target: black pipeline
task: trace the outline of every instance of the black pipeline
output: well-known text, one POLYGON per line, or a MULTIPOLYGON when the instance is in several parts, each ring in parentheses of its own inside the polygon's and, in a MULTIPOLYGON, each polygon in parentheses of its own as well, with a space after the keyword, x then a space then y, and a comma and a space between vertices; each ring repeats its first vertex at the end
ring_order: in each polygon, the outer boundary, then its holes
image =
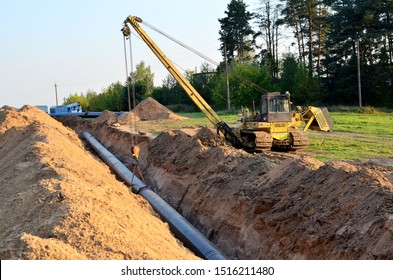
POLYGON ((180 240, 197 255, 208 260, 226 260, 227 258, 202 234, 182 216, 147 186, 137 177, 132 172, 101 144, 88 132, 84 132, 83 136, 110 168, 129 185, 130 185, 133 191, 146 199, 165 222, 167 222, 175 236, 180 240))

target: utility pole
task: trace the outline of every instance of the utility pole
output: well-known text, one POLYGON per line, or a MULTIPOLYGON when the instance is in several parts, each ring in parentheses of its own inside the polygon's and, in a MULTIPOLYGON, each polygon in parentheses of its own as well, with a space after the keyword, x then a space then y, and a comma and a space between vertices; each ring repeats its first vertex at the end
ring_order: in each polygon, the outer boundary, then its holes
POLYGON ((57 85, 55 82, 54 88, 55 86, 55 90, 56 102, 56 106, 58 106, 58 96, 57 89, 57 85))
POLYGON ((356 43, 357 55, 357 68, 358 86, 358 90, 359 106, 361 109, 362 105, 362 97, 361 80, 360 62, 360 40, 358 36, 356 43))
POLYGON ((226 42, 224 42, 224 56, 225 60, 226 76, 226 85, 227 103, 227 107, 228 113, 231 109, 230 99, 229 84, 229 71, 227 57, 227 53, 226 42))

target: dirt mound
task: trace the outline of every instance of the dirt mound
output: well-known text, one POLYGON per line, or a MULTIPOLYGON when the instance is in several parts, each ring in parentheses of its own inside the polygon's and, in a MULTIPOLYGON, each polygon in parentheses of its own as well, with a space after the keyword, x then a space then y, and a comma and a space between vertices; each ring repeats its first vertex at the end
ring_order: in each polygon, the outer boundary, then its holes
POLYGON ((393 259, 393 185, 388 179, 390 173, 365 165, 354 165, 344 162, 335 162, 324 164, 318 161, 298 156, 267 154, 251 155, 220 142, 216 135, 205 128, 193 135, 178 130, 165 132, 156 137, 149 145, 149 154, 146 160, 146 177, 159 194, 188 219, 227 255, 231 258, 244 259, 393 259))
POLYGON ((175 120, 186 119, 186 117, 183 117, 173 112, 158 102, 154 99, 150 97, 148 97, 137 105, 132 111, 136 117, 137 117, 141 120, 146 120, 169 119, 173 119, 175 120))
POLYGON ((116 114, 116 113, 106 110, 104 110, 100 115, 91 122, 94 125, 99 125, 106 124, 110 125, 118 122, 118 117, 116 114))
POLYGON ((159 220, 145 200, 131 193, 126 186, 116 180, 114 176, 106 166, 86 152, 81 142, 75 133, 41 111, 29 105, 19 110, 3 108, 0 111, 0 259, 195 259, 196 257, 187 250, 171 235, 166 224, 159 220))
POLYGON ((43 119, 45 120, 47 125, 56 126, 58 123, 42 110, 37 111, 35 106, 26 105, 19 109, 7 106, 3 106, 0 110, 0 133, 4 133, 7 130, 13 127, 22 127, 38 122, 43 119))
POLYGON ((136 116, 134 112, 122 112, 118 117, 118 122, 121 124, 128 124, 133 122, 141 120, 140 119, 140 118, 136 116))
POLYGON ((148 97, 137 105, 131 112, 122 112, 119 116, 113 112, 106 110, 101 113, 100 116, 93 120, 92 123, 94 125, 100 125, 105 124, 110 125, 117 124, 121 125, 130 124, 136 121, 167 119, 173 119, 175 120, 186 119, 188 118, 176 114, 152 98, 148 97))

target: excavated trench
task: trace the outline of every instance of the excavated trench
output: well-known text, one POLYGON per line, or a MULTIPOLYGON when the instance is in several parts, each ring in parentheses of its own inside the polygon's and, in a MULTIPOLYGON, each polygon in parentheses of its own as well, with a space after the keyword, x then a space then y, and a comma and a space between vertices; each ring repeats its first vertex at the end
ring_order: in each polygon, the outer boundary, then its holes
MULTIPOLYGON (((227 144, 210 128, 167 130, 155 137, 125 131, 128 125, 119 123, 117 119, 108 121, 114 115, 107 113, 89 123, 76 117, 63 117, 58 120, 81 135, 79 140, 75 134, 44 114, 27 107, 20 111, 7 108, 0 109, 0 174, 1 190, 0 256, 4 259, 17 258, 40 259, 189 259, 196 258, 165 233, 167 229, 150 213, 145 200, 132 197, 123 186, 83 149, 91 149, 80 142, 82 132, 87 131, 128 166, 131 159, 130 147, 136 144, 141 148, 140 163, 148 185, 201 232, 229 259, 393 259, 393 208, 392 161, 373 160, 353 163, 335 161, 326 164, 304 156, 272 153, 251 154, 235 149, 227 144)), ((130 114, 125 122, 138 120, 130 114)))
MULTIPOLYGON (((126 164, 129 164, 131 143, 137 144, 141 147, 140 162, 147 184, 209 239, 225 255, 232 259, 393 259, 393 207, 392 162, 376 165, 370 162, 359 164, 351 164, 347 162, 331 162, 325 164, 307 157, 285 154, 264 153, 260 154, 250 154, 227 145, 215 132, 208 128, 171 130, 166 131, 153 138, 129 133, 109 125, 102 124, 88 126, 89 132, 126 164)), ((73 125, 76 130, 83 128, 73 125)))

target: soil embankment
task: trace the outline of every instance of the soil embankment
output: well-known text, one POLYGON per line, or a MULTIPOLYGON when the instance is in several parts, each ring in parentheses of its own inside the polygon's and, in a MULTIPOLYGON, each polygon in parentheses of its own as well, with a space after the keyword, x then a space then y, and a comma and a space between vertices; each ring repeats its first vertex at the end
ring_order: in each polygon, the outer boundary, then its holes
POLYGON ((40 110, 30 106, 26 106, 18 110, 5 106, 0 111, 0 259, 198 259, 173 237, 168 228, 155 214, 145 200, 131 193, 125 185, 118 181, 105 165, 86 151, 76 133, 50 117, 40 110))
MULTIPOLYGON (((149 185, 211 240, 230 259, 393 259, 393 163, 374 160, 359 162, 337 162, 324 163, 299 155, 268 152, 257 154, 251 154, 235 149, 227 144, 210 128, 168 130, 155 137, 129 133, 116 127, 119 118, 107 112, 98 121, 89 124, 77 118, 62 118, 63 123, 79 131, 87 130, 125 163, 129 162, 131 145, 141 146, 140 162, 149 185)), ((0 258, 55 259, 123 259, 188 259, 196 258, 177 242, 169 232, 167 226, 156 217, 144 200, 131 194, 123 184, 118 182, 106 167, 87 152, 75 133, 54 120, 30 107, 20 109, 4 108, 0 110, 0 186, 0 214, 0 258)), ((133 111, 126 124, 132 125, 140 115, 133 111)), ((151 113, 149 107, 142 104, 139 109, 147 116, 151 113)))
MULTIPOLYGON (((360 163, 337 162, 323 163, 301 155, 270 153, 250 154, 227 145, 217 134, 208 128, 196 129, 167 130, 154 139, 144 142, 141 161, 148 183, 169 203, 189 220, 227 255, 231 258, 242 259, 393 259, 393 207, 392 164, 382 164, 377 160, 360 163)), ((127 153, 127 149, 118 149, 117 154, 121 156, 127 153)), ((144 108, 148 115, 150 109, 144 108)), ((100 139, 105 142, 106 136, 100 139)))
POLYGON ((255 155, 251 155, 227 145, 212 131, 204 127, 192 135, 179 131, 169 131, 160 135, 150 143, 147 161, 147 177, 159 193, 217 245, 226 254, 232 258, 245 259, 393 259, 393 185, 388 179, 392 171, 376 166, 354 165, 344 162, 333 162, 325 164, 305 157, 271 155, 270 153, 255 155))

